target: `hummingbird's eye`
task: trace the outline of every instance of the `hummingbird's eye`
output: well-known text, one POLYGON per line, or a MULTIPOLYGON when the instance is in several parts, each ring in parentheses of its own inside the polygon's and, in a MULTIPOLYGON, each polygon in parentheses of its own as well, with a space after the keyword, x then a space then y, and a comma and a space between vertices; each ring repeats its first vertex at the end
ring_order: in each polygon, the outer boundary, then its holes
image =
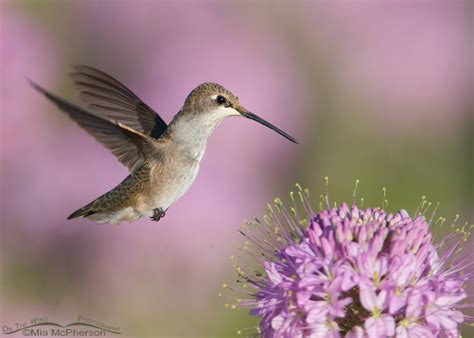
POLYGON ((225 104, 227 101, 225 97, 221 95, 218 95, 216 98, 216 102, 221 105, 221 104, 225 104))

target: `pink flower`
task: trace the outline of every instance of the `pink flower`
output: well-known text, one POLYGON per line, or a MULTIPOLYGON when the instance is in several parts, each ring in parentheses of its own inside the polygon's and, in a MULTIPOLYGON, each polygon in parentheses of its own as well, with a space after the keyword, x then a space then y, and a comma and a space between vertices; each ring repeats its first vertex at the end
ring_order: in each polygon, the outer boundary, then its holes
POLYGON ((464 320, 460 304, 467 296, 464 290, 465 283, 472 275, 472 269, 465 254, 459 248, 468 235, 463 227, 437 245, 433 244, 428 221, 420 214, 411 217, 404 209, 395 214, 387 214, 385 210, 378 208, 361 210, 354 204, 350 209, 346 204, 314 213, 306 200, 302 198, 306 213, 305 220, 298 218, 298 213, 293 206, 291 215, 277 200, 276 208, 262 221, 256 220, 243 226, 241 233, 249 239, 245 250, 262 260, 265 274, 246 269, 237 265, 240 279, 246 289, 253 288, 251 292, 245 291, 250 298, 239 304, 251 308, 251 314, 260 316, 259 330, 263 337, 350 337, 354 338, 403 337, 456 337, 464 320), (253 250, 248 248, 253 243, 253 250))

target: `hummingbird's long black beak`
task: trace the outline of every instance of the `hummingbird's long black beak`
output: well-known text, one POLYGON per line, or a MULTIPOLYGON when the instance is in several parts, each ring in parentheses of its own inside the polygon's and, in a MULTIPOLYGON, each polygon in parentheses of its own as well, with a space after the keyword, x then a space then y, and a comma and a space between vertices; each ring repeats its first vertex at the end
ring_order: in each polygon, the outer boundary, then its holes
POLYGON ((298 144, 298 143, 294 138, 268 122, 256 115, 246 110, 241 108, 242 109, 237 109, 241 114, 243 116, 250 119, 255 121, 271 129, 284 137, 294 143, 298 144))

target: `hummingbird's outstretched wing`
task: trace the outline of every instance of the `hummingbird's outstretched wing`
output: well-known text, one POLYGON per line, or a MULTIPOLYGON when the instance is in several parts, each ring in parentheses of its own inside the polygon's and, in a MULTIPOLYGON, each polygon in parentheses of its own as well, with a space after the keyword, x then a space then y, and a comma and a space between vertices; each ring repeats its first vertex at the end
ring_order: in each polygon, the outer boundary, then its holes
POLYGON ((40 92, 57 105, 61 110, 65 112, 84 129, 107 148, 111 150, 118 160, 132 171, 142 165, 146 154, 150 155, 157 151, 154 141, 151 137, 129 127, 120 122, 114 121, 105 116, 101 116, 83 109, 66 101, 47 91, 30 80, 31 85, 40 92))
POLYGON ((72 78, 76 87, 80 93, 80 98, 88 104, 88 108, 101 116, 105 116, 112 120, 119 122, 154 138, 159 138, 167 127, 167 125, 155 111, 143 102, 129 89, 113 77, 101 71, 94 68, 82 65, 73 66, 72 78))

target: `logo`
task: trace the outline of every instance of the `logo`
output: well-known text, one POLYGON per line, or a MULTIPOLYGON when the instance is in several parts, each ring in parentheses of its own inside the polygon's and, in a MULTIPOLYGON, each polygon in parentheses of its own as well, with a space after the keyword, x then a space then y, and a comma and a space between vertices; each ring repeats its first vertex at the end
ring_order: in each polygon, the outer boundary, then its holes
POLYGON ((47 317, 35 317, 29 320, 29 321, 17 322, 11 325, 2 325, 2 331, 3 335, 8 335, 19 334, 30 337, 97 337, 109 335, 121 335, 120 328, 116 326, 109 325, 94 319, 85 316, 79 315, 77 320, 65 325, 52 321, 47 317))

